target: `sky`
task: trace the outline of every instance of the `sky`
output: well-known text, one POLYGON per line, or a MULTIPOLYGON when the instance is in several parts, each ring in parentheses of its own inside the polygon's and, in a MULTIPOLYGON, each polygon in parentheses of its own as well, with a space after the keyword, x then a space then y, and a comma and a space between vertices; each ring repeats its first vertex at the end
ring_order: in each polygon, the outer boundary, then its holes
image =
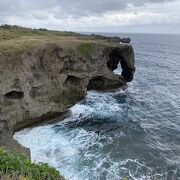
POLYGON ((180 33, 180 0, 0 0, 0 24, 6 24, 19 25, 27 27, 38 28, 45 28, 50 29, 71 31, 86 32, 111 32, 142 33, 180 33))

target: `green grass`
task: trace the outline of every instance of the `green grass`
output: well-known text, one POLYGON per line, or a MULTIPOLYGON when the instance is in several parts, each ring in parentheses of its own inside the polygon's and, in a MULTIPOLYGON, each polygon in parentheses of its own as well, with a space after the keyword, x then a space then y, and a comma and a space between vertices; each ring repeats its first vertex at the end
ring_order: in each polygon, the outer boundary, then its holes
POLYGON ((50 167, 46 164, 40 163, 41 164, 36 164, 32 163, 28 160, 22 155, 18 154, 14 152, 9 152, 2 148, 0 148, 0 179, 5 179, 28 180, 64 180, 64 178, 60 175, 58 171, 54 170, 56 169, 50 167))
POLYGON ((5 25, 0 25, 0 40, 8 40, 14 38, 19 38, 23 36, 29 37, 32 36, 64 36, 82 36, 81 34, 72 32, 60 31, 55 31, 39 28, 41 29, 34 29, 17 26, 5 25))
POLYGON ((94 36, 90 36, 82 35, 78 33, 61 31, 55 31, 43 29, 34 29, 8 25, 2 25, 0 28, 0 56, 1 54, 0 63, 2 66, 2 61, 6 66, 6 64, 13 65, 22 65, 23 61, 23 55, 27 55, 27 54, 32 52, 32 50, 40 49, 40 50, 54 44, 60 47, 63 51, 64 55, 73 56, 80 55, 83 59, 90 60, 93 53, 97 52, 96 48, 98 43, 98 47, 102 46, 111 47, 121 46, 117 43, 107 42, 106 40, 95 38, 94 36))
POLYGON ((91 55, 93 50, 93 45, 89 43, 83 43, 78 46, 78 50, 81 54, 82 55, 88 58, 90 58, 91 55))

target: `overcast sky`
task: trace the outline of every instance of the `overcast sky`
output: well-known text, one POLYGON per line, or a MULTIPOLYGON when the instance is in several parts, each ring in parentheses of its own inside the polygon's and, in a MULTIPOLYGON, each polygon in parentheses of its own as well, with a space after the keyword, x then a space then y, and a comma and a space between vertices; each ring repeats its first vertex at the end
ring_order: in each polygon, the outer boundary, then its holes
POLYGON ((154 33, 180 33, 180 0, 0 0, 0 24, 15 24, 29 27, 54 29, 61 30, 75 31, 98 32, 121 32, 154 33))

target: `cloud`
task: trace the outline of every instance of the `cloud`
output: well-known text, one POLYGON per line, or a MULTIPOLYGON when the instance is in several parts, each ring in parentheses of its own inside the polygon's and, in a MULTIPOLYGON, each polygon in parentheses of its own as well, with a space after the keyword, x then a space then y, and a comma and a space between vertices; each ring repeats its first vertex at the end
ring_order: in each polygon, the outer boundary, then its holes
POLYGON ((26 0, 0 0, 0 12, 6 14, 16 14, 21 13, 19 14, 25 13, 30 11, 34 11, 41 10, 54 12, 54 9, 58 15, 63 13, 64 14, 74 16, 83 16, 96 15, 108 12, 109 11, 119 11, 123 10, 127 8, 129 4, 135 6, 141 6, 148 3, 159 3, 172 2, 175 0, 119 0, 121 1, 115 0, 94 0, 90 1, 82 0, 30 0, 32 1, 26 0), (56 11, 57 10, 59 10, 59 13, 56 11))
POLYGON ((4 23, 17 24, 26 26, 39 27, 44 27, 52 29, 74 30, 89 29, 96 30, 105 28, 109 29, 124 26, 132 26, 167 25, 173 25, 180 26, 180 0, 94 0, 90 1, 82 0, 18 0, 0 0, 0 23, 4 23))

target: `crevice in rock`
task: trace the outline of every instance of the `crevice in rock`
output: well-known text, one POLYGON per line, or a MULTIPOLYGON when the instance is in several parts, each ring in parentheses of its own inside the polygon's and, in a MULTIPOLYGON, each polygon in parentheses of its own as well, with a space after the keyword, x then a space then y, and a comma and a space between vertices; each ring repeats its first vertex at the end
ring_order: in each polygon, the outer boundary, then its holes
POLYGON ((5 96, 7 99, 20 99, 24 97, 24 93, 20 91, 13 91, 6 93, 5 96))
POLYGON ((109 60, 107 62, 107 67, 112 71, 113 71, 118 68, 118 65, 121 61, 121 57, 120 59, 119 53, 116 48, 114 49, 112 49, 109 54, 109 60))
POLYGON ((118 80, 110 80, 103 76, 96 76, 89 80, 88 87, 87 85, 87 90, 107 90, 119 88, 119 87, 124 85, 124 83, 118 80))
POLYGON ((54 53, 55 57, 57 57, 58 59, 62 58, 60 56, 60 51, 61 51, 63 50, 58 47, 55 47, 52 52, 53 55, 54 53))
POLYGON ((72 75, 68 75, 66 80, 65 83, 69 83, 75 85, 79 85, 81 83, 81 79, 72 75))
POLYGON ((31 98, 35 98, 37 95, 38 87, 32 87, 30 91, 30 96, 31 98))
POLYGON ((104 86, 105 82, 105 78, 102 76, 96 76, 98 77, 93 77, 92 80, 91 78, 87 87, 87 90, 102 90, 100 89, 104 86))
POLYGON ((133 80, 134 69, 133 69, 129 67, 128 66, 128 65, 124 59, 122 59, 121 63, 122 71, 121 75, 122 75, 126 82, 129 82, 133 80))

